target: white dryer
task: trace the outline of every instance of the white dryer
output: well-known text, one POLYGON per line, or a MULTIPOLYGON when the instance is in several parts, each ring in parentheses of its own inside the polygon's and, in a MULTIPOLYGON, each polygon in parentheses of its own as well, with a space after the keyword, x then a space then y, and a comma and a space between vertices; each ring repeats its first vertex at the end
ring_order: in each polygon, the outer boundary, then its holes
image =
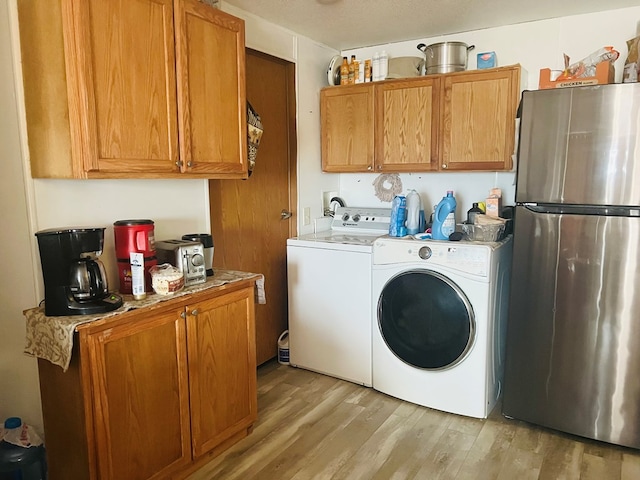
POLYGON ((372 388, 392 396, 424 406, 452 413, 485 419, 493 408, 501 392, 504 366, 505 338, 512 243, 510 237, 500 242, 487 243, 473 242, 427 241, 382 237, 374 242, 372 256, 373 314, 372 343, 372 388))

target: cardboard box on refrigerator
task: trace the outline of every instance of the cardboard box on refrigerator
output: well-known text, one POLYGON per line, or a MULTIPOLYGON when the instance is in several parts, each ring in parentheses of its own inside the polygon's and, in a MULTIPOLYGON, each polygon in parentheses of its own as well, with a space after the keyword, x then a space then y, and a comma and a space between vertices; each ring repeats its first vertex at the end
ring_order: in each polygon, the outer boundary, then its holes
POLYGON ((497 188, 494 188, 490 190, 490 195, 486 198, 485 203, 486 209, 485 214, 492 217, 500 217, 502 210, 502 204, 501 189, 497 188))

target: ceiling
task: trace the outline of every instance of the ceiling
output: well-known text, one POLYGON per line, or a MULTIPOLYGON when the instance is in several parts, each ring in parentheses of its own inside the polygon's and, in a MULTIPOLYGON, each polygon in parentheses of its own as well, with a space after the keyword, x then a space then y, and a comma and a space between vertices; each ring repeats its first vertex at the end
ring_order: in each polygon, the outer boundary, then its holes
POLYGON ((227 3, 340 51, 375 45, 426 38, 494 27, 580 14, 638 6, 638 0, 414 0, 223 0, 227 3))

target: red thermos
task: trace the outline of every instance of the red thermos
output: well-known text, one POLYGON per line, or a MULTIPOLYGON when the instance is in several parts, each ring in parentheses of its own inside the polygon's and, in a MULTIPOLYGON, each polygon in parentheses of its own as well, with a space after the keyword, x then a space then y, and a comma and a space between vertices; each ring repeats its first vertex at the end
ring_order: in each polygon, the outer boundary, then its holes
POLYGON ((157 264, 155 245, 154 228, 154 221, 146 219, 138 219, 136 220, 119 220, 114 223, 114 231, 116 255, 120 284, 120 293, 127 294, 132 294, 132 283, 130 259, 130 252, 143 253, 144 257, 145 287, 145 291, 152 292, 151 276, 149 270, 153 266, 157 264))

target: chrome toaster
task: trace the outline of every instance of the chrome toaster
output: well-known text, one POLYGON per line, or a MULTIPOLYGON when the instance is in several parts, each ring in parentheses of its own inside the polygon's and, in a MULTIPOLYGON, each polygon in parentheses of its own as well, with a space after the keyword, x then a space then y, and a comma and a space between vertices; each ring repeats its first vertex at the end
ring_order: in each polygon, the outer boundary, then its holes
POLYGON ((195 285, 206 281, 206 272, 203 243, 176 239, 172 240, 159 241, 155 242, 157 260, 158 264, 168 263, 178 268, 184 274, 185 286, 195 285))

